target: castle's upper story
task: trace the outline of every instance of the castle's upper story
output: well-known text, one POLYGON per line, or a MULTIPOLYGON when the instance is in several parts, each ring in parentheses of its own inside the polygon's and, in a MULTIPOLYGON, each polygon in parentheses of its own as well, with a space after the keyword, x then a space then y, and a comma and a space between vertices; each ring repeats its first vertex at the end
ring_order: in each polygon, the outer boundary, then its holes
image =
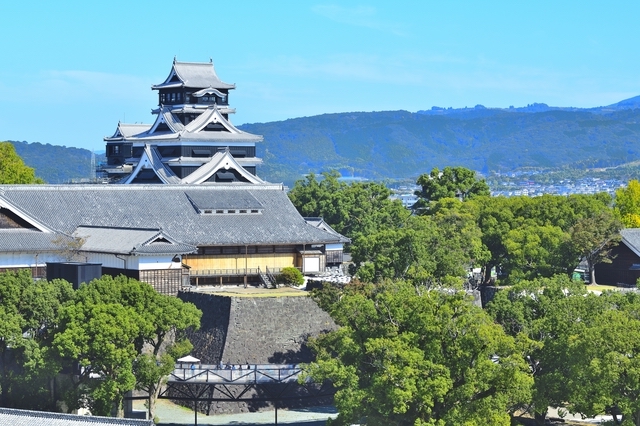
POLYGON ((235 89, 235 85, 220 80, 211 61, 204 63, 178 62, 174 59, 170 73, 163 83, 151 86, 158 91, 158 107, 152 110, 155 120, 153 124, 135 124, 119 123, 113 135, 105 138, 106 146, 107 166, 104 170, 112 180, 121 183, 183 183, 248 182, 247 173, 256 177, 256 166, 262 162, 256 155, 255 144, 262 141, 262 137, 239 130, 230 121, 228 116, 236 111, 229 107, 229 91, 235 89), (232 156, 236 166, 244 170, 219 170, 207 163, 218 162, 221 153, 232 156))

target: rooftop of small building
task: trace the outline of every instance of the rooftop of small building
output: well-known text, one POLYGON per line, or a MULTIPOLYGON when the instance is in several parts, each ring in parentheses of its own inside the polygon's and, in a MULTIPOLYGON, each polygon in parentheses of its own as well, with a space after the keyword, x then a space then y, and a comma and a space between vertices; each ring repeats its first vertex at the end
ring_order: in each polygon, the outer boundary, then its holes
POLYGON ((77 426, 113 425, 134 426, 150 426, 155 424, 152 420, 139 420, 107 417, 91 416, 86 416, 70 414, 24 410, 8 408, 0 408, 0 426, 39 426, 43 425, 52 426, 66 426, 70 425, 77 426))

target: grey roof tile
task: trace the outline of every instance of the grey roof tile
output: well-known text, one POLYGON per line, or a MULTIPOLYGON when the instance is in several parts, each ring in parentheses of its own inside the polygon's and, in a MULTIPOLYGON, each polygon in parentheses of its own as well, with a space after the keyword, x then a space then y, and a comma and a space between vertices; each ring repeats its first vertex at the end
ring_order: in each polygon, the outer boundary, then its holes
POLYGON ((150 426, 154 424, 152 420, 142 420, 115 418, 92 416, 82 416, 78 415, 15 409, 5 408, 0 408, 0 426, 39 426, 43 425, 54 426, 65 426, 70 425, 79 426, 112 425, 135 426, 150 426))
POLYGON ((85 240, 81 248, 85 251, 105 253, 132 254, 144 255, 161 254, 179 254, 192 253, 196 251, 197 247, 177 242, 170 236, 158 229, 143 229, 100 227, 80 226, 75 231, 74 236, 85 240))
POLYGON ((627 228, 620 231, 623 243, 624 243, 632 250, 637 254, 640 255, 640 228, 627 228))
POLYGON ((320 229, 308 224, 298 213, 281 185, 260 184, 246 185, 234 184, 197 185, 0 185, 0 200, 4 200, 55 231, 70 235, 80 226, 131 228, 159 228, 180 243, 197 246, 250 245, 329 243, 341 243, 341 235, 320 229), (263 207, 260 214, 200 214, 188 197, 209 200, 230 200, 236 197, 243 198, 248 192, 263 207))
MULTIPOLYGON (((234 89, 235 85, 222 82, 217 75, 212 62, 206 63, 198 63, 174 61, 172 73, 175 72, 182 84, 177 85, 194 88, 201 88, 234 89)), ((161 84, 152 86, 152 88, 172 87, 177 84, 170 82, 169 78, 161 84)))

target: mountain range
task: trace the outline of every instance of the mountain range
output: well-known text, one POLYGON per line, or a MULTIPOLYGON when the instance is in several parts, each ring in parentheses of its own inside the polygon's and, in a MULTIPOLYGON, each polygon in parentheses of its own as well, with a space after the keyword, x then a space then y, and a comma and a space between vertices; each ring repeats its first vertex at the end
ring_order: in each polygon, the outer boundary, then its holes
MULTIPOLYGON (((289 185, 306 174, 338 169, 346 177, 373 179, 413 179, 435 167, 462 166, 487 174, 491 172, 506 172, 524 168, 552 169, 561 167, 584 168, 615 166, 640 160, 640 95, 608 106, 592 108, 552 107, 542 103, 534 103, 525 107, 489 108, 479 105, 472 108, 433 108, 417 112, 395 111, 339 113, 297 118, 276 122, 248 124, 237 126, 243 130, 264 136, 264 142, 258 144, 257 155, 265 161, 258 169, 258 174, 266 180, 289 185)), ((61 183, 72 179, 89 178, 91 169, 91 154, 89 150, 36 143, 13 142, 17 152, 29 166, 36 168, 36 174, 50 183, 61 183)))
POLYGON ((343 175, 372 179, 410 179, 429 171, 434 167, 463 166, 486 174, 493 171, 504 172, 528 167, 543 168, 572 167, 581 168, 615 166, 640 159, 640 95, 608 106, 595 108, 550 107, 545 104, 534 104, 519 108, 486 108, 480 105, 473 108, 449 109, 437 108, 413 113, 404 111, 360 112, 330 114, 292 119, 276 122, 249 124, 238 126, 243 130, 264 136, 264 143, 258 145, 258 155, 263 157, 265 164, 259 169, 262 176, 272 181, 289 183, 307 173, 338 169, 343 175))

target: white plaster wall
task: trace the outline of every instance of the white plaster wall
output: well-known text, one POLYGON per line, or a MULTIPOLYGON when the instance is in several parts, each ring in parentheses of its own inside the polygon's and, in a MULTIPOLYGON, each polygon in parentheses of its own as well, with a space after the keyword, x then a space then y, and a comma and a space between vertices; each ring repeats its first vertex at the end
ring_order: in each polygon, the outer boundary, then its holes
POLYGON ((138 259, 136 256, 132 256, 118 255, 118 258, 115 254, 101 253, 93 253, 87 252, 82 254, 86 261, 92 263, 100 263, 103 267, 112 268, 117 268, 121 269, 125 268, 125 259, 126 261, 126 269, 132 269, 136 270, 138 267, 138 259))
MULTIPOLYGON (((139 270, 174 269, 181 269, 181 263, 172 261, 174 255, 154 256, 120 256, 116 257, 114 254, 82 252, 75 260, 80 262, 99 263, 104 267, 113 268, 124 268, 126 259, 126 269, 139 270)), ((64 262, 68 260, 56 253, 39 252, 37 256, 32 253, 11 253, 0 253, 0 268, 20 268, 42 266, 47 262, 64 262)))
POLYGON ((139 262, 139 270, 146 270, 169 269, 181 269, 181 262, 173 262, 172 260, 174 256, 172 255, 164 255, 162 256, 141 256, 137 258, 139 262))
POLYGON ((44 252, 38 253, 37 257, 32 253, 20 253, 11 252, 7 253, 0 253, 0 268, 20 268, 42 266, 47 262, 61 262, 66 260, 56 253, 48 253, 44 252))

